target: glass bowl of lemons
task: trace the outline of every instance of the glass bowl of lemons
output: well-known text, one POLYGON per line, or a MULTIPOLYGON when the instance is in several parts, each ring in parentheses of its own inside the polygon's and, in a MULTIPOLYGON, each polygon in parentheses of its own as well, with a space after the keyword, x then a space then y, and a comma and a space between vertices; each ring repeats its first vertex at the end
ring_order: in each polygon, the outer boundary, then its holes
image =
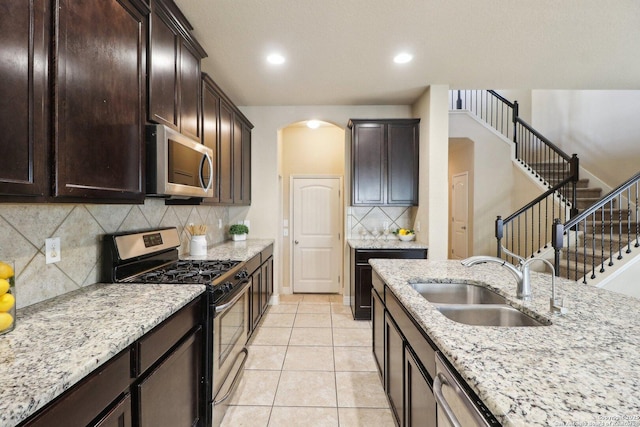
POLYGON ((411 241, 415 239, 415 234, 414 230, 410 229, 400 228, 401 229, 397 229, 394 233, 401 241, 411 241))

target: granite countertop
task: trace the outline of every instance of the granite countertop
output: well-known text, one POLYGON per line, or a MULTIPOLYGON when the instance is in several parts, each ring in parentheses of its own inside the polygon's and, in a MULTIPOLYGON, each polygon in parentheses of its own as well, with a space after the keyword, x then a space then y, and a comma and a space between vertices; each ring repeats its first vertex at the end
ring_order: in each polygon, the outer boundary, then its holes
POLYGON ((383 238, 375 239, 347 239, 349 246, 354 249, 428 249, 427 245, 423 243, 414 241, 402 241, 392 236, 388 240, 383 238))
POLYGON ((0 427, 14 426, 32 414, 124 349, 164 320, 204 292, 204 285, 95 284, 17 311, 17 322, 14 331, 0 337, 0 427))
MULTIPOLYGON (((17 311, 17 321, 15 330, 0 337, 0 427, 15 426, 54 399, 205 291, 204 285, 95 284, 17 311)), ((231 259, 247 261, 274 242, 269 239, 252 239, 242 242, 227 241, 210 248, 204 257, 184 257, 195 259, 231 259)))
POLYGON ((274 239, 248 239, 244 241, 235 241, 229 240, 218 244, 208 249, 207 254, 203 256, 184 256, 183 259, 203 259, 216 260, 229 259, 243 261, 247 261, 259 253, 268 246, 274 243, 274 239))
POLYGON ((457 261, 391 260, 370 260, 371 265, 475 392, 504 426, 625 425, 640 426, 640 372, 637 354, 640 347, 640 300, 594 287, 562 279, 556 281, 557 296, 564 297, 569 312, 561 317, 548 312, 551 293, 550 275, 532 272, 533 300, 524 302, 515 298, 516 283, 510 272, 496 264, 485 264, 466 268, 457 261), (407 284, 430 279, 441 281, 461 280, 486 286, 507 297, 512 305, 540 319, 551 320, 551 326, 531 327, 479 327, 457 323, 446 318, 407 284))

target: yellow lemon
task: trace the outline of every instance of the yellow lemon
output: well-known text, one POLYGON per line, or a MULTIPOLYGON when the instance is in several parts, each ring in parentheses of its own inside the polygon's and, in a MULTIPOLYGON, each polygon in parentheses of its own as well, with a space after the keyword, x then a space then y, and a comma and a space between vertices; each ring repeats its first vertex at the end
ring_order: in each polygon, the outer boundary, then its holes
POLYGON ((11 265, 8 264, 0 261, 0 279, 7 279, 13 276, 14 275, 14 271, 11 265))
POLYGON ((5 330, 11 327, 13 323, 13 317, 8 313, 0 313, 0 332, 5 330))
POLYGON ((3 295, 9 290, 10 284, 7 280, 3 279, 0 279, 0 295, 3 295))
POLYGON ((5 295, 0 296, 0 313, 3 313, 8 311, 12 308, 15 303, 15 299, 13 295, 8 293, 3 294, 5 295))

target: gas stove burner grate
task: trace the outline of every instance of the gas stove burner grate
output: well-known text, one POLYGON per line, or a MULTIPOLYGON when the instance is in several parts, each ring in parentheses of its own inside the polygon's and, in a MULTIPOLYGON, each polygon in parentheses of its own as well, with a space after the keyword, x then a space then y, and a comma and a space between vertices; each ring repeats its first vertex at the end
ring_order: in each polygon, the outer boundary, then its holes
POLYGON ((222 275, 237 265, 240 261, 226 260, 216 260, 212 261, 200 260, 180 260, 162 268, 155 269, 136 278, 135 281, 143 283, 158 283, 177 284, 181 283, 192 284, 211 284, 222 275))

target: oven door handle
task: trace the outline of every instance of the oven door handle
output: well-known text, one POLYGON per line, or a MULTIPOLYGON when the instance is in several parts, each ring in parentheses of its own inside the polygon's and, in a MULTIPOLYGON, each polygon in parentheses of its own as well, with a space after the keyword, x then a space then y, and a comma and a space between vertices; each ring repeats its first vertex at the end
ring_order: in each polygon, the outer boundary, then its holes
POLYGON ((248 279, 244 279, 241 283, 242 288, 238 292, 236 296, 234 296, 232 300, 224 304, 215 307, 215 314, 220 314, 221 313, 234 304, 242 297, 248 288, 248 284, 252 281, 249 277, 248 279))

